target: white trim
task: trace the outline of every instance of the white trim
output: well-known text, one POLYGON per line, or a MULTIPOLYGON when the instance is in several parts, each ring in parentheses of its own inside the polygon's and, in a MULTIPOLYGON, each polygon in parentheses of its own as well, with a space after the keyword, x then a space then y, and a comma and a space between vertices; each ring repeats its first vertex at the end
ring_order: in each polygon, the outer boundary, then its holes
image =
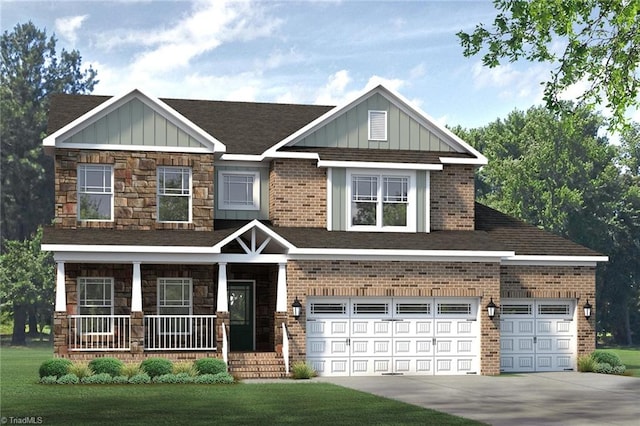
POLYGON ((141 266, 140 262, 133 262, 132 288, 131 307, 131 312, 143 312, 142 303, 142 297, 141 274, 141 266))
MULTIPOLYGON (((81 288, 83 281, 86 289, 86 280, 104 280, 103 285, 108 282, 110 285, 111 290, 110 293, 110 314, 108 315, 114 316, 114 296, 115 288, 114 281, 115 281, 113 277, 106 277, 102 276, 98 277, 90 276, 81 276, 77 278, 76 282, 77 290, 77 309, 79 315, 89 315, 82 312, 82 307, 100 307, 100 306, 82 305, 82 296, 81 288)), ((101 306, 105 308, 108 306, 101 306)))
POLYGON ((145 253, 138 250, 134 251, 114 252, 107 253, 98 251, 94 252, 77 251, 59 252, 54 252, 54 260, 72 263, 131 263, 133 259, 145 264, 211 264, 219 262, 237 263, 256 264, 254 263, 273 264, 285 262, 289 259, 286 254, 245 254, 231 253, 227 254, 197 253, 185 253, 179 250, 179 247, 174 247, 175 251, 170 253, 145 253))
POLYGON ((430 184, 430 172, 426 170, 426 175, 425 198, 425 233, 431 233, 430 224, 431 226, 430 219, 430 201, 431 197, 430 184))
POLYGON ((209 148, 187 147, 161 146, 143 145, 130 145, 108 144, 69 143, 67 142, 61 142, 56 145, 57 148, 63 148, 85 150, 118 151, 139 151, 156 152, 179 153, 212 154, 215 152, 209 148))
POLYGON ((113 222, 115 219, 115 199, 114 176, 114 164, 92 163, 78 163, 76 170, 77 181, 76 184, 76 220, 79 222, 113 222), (81 195, 85 194, 92 195, 110 195, 110 219, 85 219, 81 218, 81 195), (110 192, 89 192, 80 190, 80 170, 85 169, 84 173, 85 185, 86 187, 86 168, 90 168, 93 167, 102 167, 104 172, 108 167, 110 171, 110 192))
POLYGON ((471 158, 449 157, 440 157, 439 160, 444 164, 457 164, 480 165, 486 165, 489 161, 485 159, 471 158))
POLYGON ((158 223, 192 223, 193 217, 193 192, 192 171, 192 167, 176 166, 157 166, 156 171, 156 219, 158 223), (161 220, 160 215, 160 196, 173 197, 186 197, 185 195, 179 194, 165 194, 167 193, 160 194, 160 173, 161 169, 166 176, 166 170, 180 170, 181 172, 188 171, 188 181, 189 179, 188 187, 189 191, 188 198, 188 221, 173 221, 161 220))
POLYGON ((443 170, 443 165, 439 164, 409 163, 399 163, 377 162, 344 161, 338 161, 318 160, 317 166, 321 168, 325 167, 328 168, 334 167, 339 168, 355 168, 378 169, 391 169, 430 170, 434 170, 439 171, 443 170))
POLYGON ((597 262, 608 262, 608 256, 562 256, 528 255, 515 255, 503 259, 502 264, 507 265, 538 266, 597 266, 597 262))
POLYGON ((256 162, 260 162, 265 159, 263 155, 236 154, 224 154, 219 158, 224 161, 237 161, 256 162))
POLYGON ((327 177, 326 181, 327 191, 327 207, 326 218, 327 216, 326 228, 329 232, 332 230, 333 223, 332 216, 332 190, 333 180, 332 173, 333 169, 328 167, 327 172, 327 177))
MULTIPOLYGON (((179 314, 171 313, 173 314, 161 313, 160 310, 162 308, 171 308, 173 307, 182 308, 186 307, 184 305, 178 306, 173 306, 161 305, 161 296, 160 287, 162 281, 162 285, 166 286, 168 280, 179 280, 181 286, 188 285, 188 315, 193 315, 193 282, 192 278, 178 277, 157 277, 157 284, 156 288, 157 294, 157 315, 166 315, 170 316, 181 315, 186 315, 184 314, 179 314)), ((166 301, 166 288, 165 290, 165 303, 166 301)), ((184 303, 184 300, 181 301, 184 303)))
POLYGON ((244 210, 253 211, 260 210, 260 199, 261 191, 260 193, 261 176, 260 171, 223 170, 218 170, 218 195, 217 199, 218 201, 217 208, 220 210, 244 210), (238 204, 224 204, 224 188, 225 184, 224 179, 225 175, 232 175, 248 177, 249 176, 253 177, 252 190, 252 205, 238 204))
MULTIPOLYGON (((211 149, 207 152, 226 152, 226 146, 201 128, 164 102, 157 98, 150 96, 138 89, 134 89, 122 95, 112 97, 45 138, 43 141, 43 146, 51 146, 55 147, 58 141, 62 141, 79 132, 131 100, 136 98, 160 114, 169 121, 178 127, 184 130, 199 142, 211 149)), ((99 145, 86 144, 85 149, 103 149, 96 147, 99 145)), ((73 144, 76 145, 85 145, 83 144, 73 144)))
POLYGON ((380 256, 385 257, 389 256, 400 257, 430 257, 453 258, 493 258, 500 259, 514 255, 513 251, 489 251, 455 250, 421 250, 375 249, 348 249, 326 248, 296 248, 289 251, 289 257, 309 256, 320 255, 351 256, 352 258, 370 256, 380 256))
POLYGON ((287 263, 281 263, 278 265, 277 286, 276 311, 279 312, 287 312, 287 276, 286 271, 287 263))
POLYGON ((55 312, 67 312, 66 286, 65 263, 66 262, 60 261, 56 263, 56 283, 55 306, 55 312))
POLYGON ((371 141, 388 142, 388 114, 386 110, 368 110, 368 140, 371 141), (374 138, 372 134, 372 114, 382 114, 384 117, 384 136, 381 138, 374 138))
POLYGON ((228 285, 226 267, 227 264, 223 262, 218 262, 218 269, 217 294, 216 312, 228 312, 228 285))
POLYGON ((228 236, 224 239, 212 247, 214 253, 221 253, 222 248, 232 241, 239 237, 249 230, 256 227, 280 244, 285 247, 286 250, 290 250, 295 247, 295 246, 286 240, 278 234, 259 221, 254 219, 232 234, 228 236))

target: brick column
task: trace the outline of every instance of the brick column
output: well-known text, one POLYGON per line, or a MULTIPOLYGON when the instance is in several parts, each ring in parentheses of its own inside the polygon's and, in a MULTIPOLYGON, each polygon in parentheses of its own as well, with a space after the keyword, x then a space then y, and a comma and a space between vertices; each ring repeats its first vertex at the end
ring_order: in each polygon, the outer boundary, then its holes
POLYGON ((54 356, 65 357, 68 353, 68 317, 66 312, 54 312, 53 324, 54 346, 54 356))
POLYGON ((143 312, 131 312, 130 321, 131 321, 130 352, 133 354, 142 354, 144 351, 144 316, 143 312))

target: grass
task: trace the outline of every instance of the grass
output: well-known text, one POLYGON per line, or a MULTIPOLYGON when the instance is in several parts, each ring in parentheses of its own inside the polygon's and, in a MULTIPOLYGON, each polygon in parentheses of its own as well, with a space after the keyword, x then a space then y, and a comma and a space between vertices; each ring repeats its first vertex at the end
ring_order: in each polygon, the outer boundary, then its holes
POLYGON ((15 348, 3 346, 0 352, 0 400, 3 418, 40 417, 43 424, 75 424, 110 425, 116 423, 123 425, 154 424, 311 424, 318 425, 401 424, 477 425, 481 423, 325 383, 299 382, 266 384, 208 385, 112 385, 102 386, 80 385, 41 385, 37 383, 39 364, 53 355, 50 346, 42 344, 34 348, 15 348))
POLYGON ((603 347, 597 349, 603 349, 617 354, 620 358, 622 362, 626 367, 626 374, 632 376, 636 377, 640 377, 640 347, 603 347))

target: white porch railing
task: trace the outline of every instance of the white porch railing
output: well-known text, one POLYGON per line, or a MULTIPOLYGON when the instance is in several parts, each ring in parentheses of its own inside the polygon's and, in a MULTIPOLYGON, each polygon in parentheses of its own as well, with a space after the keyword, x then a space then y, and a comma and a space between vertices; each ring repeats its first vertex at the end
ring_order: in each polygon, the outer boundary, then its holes
POLYGON ((126 351, 130 349, 131 324, 129 315, 68 315, 68 323, 69 351, 102 351, 106 350, 115 351, 126 351))
POLYGON ((215 325, 216 315, 146 315, 144 318, 144 350, 216 350, 215 325))
POLYGON ((283 335, 283 343, 282 348, 286 374, 289 374, 290 367, 289 364, 289 337, 287 332, 287 328, 285 323, 282 323, 283 335))

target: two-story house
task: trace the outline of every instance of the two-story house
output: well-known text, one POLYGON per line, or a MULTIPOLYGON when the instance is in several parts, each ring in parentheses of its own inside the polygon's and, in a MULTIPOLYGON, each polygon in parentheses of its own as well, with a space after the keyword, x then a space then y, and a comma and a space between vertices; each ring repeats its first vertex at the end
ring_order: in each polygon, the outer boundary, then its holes
POLYGON ((43 250, 53 251, 57 266, 54 330, 55 354, 80 360, 108 354, 133 361, 152 356, 188 359, 213 355, 228 360, 231 372, 241 377, 281 377, 293 360, 308 360, 320 375, 428 374, 498 374, 502 371, 558 371, 576 369, 577 357, 595 349, 595 266, 607 257, 474 202, 474 171, 488 159, 395 92, 379 85, 340 107, 168 99, 159 100, 136 90, 119 97, 61 95, 53 97, 45 146, 55 160, 55 223, 45 231, 43 250))

